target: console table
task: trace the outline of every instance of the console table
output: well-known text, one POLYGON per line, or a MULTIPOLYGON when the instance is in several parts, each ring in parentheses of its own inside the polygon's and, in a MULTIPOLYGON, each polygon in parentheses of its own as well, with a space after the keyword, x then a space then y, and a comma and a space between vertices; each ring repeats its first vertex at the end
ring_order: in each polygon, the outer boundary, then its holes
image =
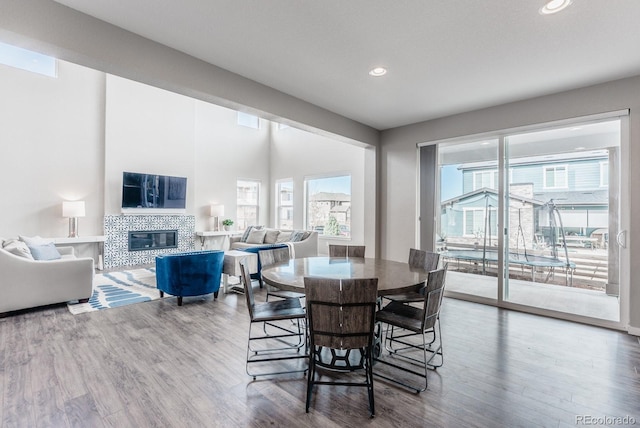
POLYGON ((226 250, 228 246, 228 237, 229 237, 238 233, 237 231, 197 231, 196 234, 200 239, 201 247, 204 250, 219 249, 226 250), (211 246, 207 242, 207 238, 211 238, 211 246))
POLYGON ((106 239, 105 236, 100 235, 98 236, 90 236, 68 237, 58 237, 50 238, 52 242, 56 245, 64 245, 85 244, 89 244, 93 243, 97 245, 98 249, 98 260, 95 267, 99 270, 103 270, 104 243, 106 239))

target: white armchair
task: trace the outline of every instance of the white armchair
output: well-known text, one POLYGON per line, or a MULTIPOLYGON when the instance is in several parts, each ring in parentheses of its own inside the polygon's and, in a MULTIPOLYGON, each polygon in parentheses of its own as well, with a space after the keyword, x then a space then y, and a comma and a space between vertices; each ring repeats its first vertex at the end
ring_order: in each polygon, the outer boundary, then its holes
POLYGON ((0 313, 75 300, 90 299, 93 290, 94 262, 92 258, 76 258, 72 247, 59 247, 58 250, 62 256, 62 259, 47 261, 38 261, 18 256, 0 248, 0 293, 2 297, 0 301, 0 313))

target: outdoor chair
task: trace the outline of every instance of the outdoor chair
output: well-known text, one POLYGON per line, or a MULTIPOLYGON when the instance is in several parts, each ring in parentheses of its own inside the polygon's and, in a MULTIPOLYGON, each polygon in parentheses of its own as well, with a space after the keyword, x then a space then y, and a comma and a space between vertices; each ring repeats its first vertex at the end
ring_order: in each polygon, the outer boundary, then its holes
POLYGON ((286 299, 262 303, 255 303, 253 288, 245 259, 240 262, 241 277, 244 287, 244 291, 250 318, 250 322, 247 346, 246 371, 255 380, 257 376, 272 375, 301 372, 306 372, 308 367, 284 370, 280 364, 283 360, 307 359, 306 353, 300 351, 306 344, 304 327, 305 319, 305 311, 302 307, 299 299, 286 299), (264 371, 259 372, 250 370, 250 365, 272 362, 278 369, 268 372, 264 371), (254 335, 253 326, 257 323, 264 323, 266 330, 266 322, 275 333, 269 335, 264 329, 262 334, 254 335), (281 321, 295 321, 293 326, 289 323, 277 323, 281 321))
POLYGON ((329 244, 329 257, 358 257, 362 258, 365 257, 365 246, 343 245, 337 245, 329 244))
POLYGON ((307 384, 306 413, 309 409, 313 388, 317 385, 335 385, 367 387, 370 416, 375 416, 373 381, 372 371, 374 338, 375 315, 377 295, 377 278, 365 279, 342 279, 314 278, 304 277, 308 322, 308 332, 310 344, 309 361, 309 371, 307 384), (331 379, 336 379, 335 375, 342 373, 350 379, 338 380, 322 380, 322 370, 328 370, 333 375, 331 379), (356 382, 350 372, 364 370, 364 381, 356 382))
POLYGON ((387 365, 404 372, 424 379, 424 384, 409 383, 397 376, 392 376, 380 370, 376 370, 376 375, 414 390, 419 393, 427 389, 428 385, 427 369, 434 369, 441 366, 443 362, 443 353, 441 331, 439 317, 445 283, 446 267, 430 272, 425 287, 422 307, 418 307, 397 301, 392 301, 376 313, 376 321, 386 324, 385 340, 385 349, 389 355, 383 358, 376 358, 377 363, 387 365))

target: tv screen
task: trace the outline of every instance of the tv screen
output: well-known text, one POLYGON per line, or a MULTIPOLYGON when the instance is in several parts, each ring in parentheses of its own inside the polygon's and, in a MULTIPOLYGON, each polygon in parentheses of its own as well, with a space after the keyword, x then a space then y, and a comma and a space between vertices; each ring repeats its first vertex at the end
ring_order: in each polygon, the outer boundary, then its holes
POLYGON ((186 206, 186 198, 187 178, 150 174, 123 172, 122 201, 122 208, 163 208, 184 209, 186 206))

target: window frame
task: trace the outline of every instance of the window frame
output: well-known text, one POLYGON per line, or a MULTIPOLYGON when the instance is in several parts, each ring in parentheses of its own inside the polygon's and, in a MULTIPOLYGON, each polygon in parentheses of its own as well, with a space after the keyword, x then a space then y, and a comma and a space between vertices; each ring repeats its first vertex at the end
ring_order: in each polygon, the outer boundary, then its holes
POLYGON ((543 189, 565 189, 569 188, 569 164, 554 164, 552 165, 542 165, 543 169, 543 189), (559 167, 564 169, 564 185, 560 186, 556 185, 557 181, 557 176, 559 167), (547 170, 554 170, 554 181, 553 186, 549 186, 547 182, 547 170))
POLYGON ((260 202, 261 184, 261 180, 257 179, 237 178, 236 181, 236 223, 238 231, 242 231, 252 224, 241 225, 241 221, 246 221, 246 216, 240 216, 241 208, 243 209, 249 207, 255 207, 255 224, 253 225, 258 225, 260 218, 260 202), (245 201, 247 199, 240 199, 239 191, 241 182, 249 183, 253 183, 257 185, 256 194, 256 204, 240 203, 245 201))
POLYGON ((294 210, 295 184, 293 178, 288 178, 284 179, 276 180, 275 187, 276 202, 275 207, 275 227, 279 229, 293 229, 294 214, 294 210), (281 198, 282 184, 290 184, 291 192, 291 198, 290 203, 285 204, 281 198), (282 210, 284 208, 291 212, 290 218, 285 220, 289 220, 292 225, 288 227, 283 225, 282 210))
MULTIPOLYGON (((318 227, 322 226, 323 230, 318 232, 319 237, 330 239, 338 239, 351 240, 352 236, 352 228, 351 215, 345 215, 345 224, 348 228, 348 233, 337 235, 325 235, 324 232, 324 225, 319 225, 311 226, 309 223, 310 218, 309 207, 309 199, 310 195, 309 186, 310 182, 318 180, 335 178, 348 177, 349 181, 349 211, 350 213, 353 193, 353 176, 351 172, 335 172, 337 173, 309 176, 304 177, 304 209, 303 214, 304 228, 307 230, 317 230, 318 227)), ((342 192, 333 192, 337 194, 342 192)))

